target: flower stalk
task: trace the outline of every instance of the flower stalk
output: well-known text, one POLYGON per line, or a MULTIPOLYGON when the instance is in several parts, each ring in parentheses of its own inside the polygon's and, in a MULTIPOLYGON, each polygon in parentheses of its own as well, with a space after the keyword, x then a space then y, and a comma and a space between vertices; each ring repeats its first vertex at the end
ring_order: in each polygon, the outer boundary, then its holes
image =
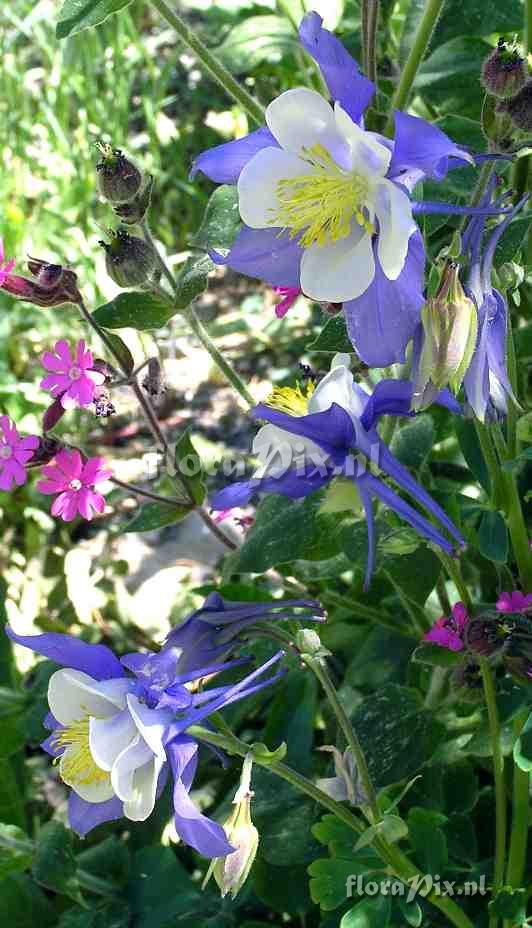
MULTIPOLYGON (((493 897, 495 897, 503 886, 506 855, 506 830, 507 826, 506 803, 506 795, 504 777, 504 758, 502 753, 501 734, 501 729, 496 699, 496 694, 494 678, 489 663, 482 656, 479 660, 486 703, 493 756, 493 767, 495 787, 496 806, 495 813, 495 855, 493 897)), ((495 914, 490 916, 489 928, 496 928, 499 917, 495 914)))
MULTIPOLYGON (((518 888, 522 886, 525 867, 528 839, 529 815, 529 797, 530 773, 522 769, 514 762, 513 781, 512 821, 506 879, 506 883, 513 888, 518 888)), ((514 735, 518 739, 528 716, 528 710, 524 710, 514 722, 514 735)), ((511 923, 505 920, 503 928, 511 928, 511 923)))

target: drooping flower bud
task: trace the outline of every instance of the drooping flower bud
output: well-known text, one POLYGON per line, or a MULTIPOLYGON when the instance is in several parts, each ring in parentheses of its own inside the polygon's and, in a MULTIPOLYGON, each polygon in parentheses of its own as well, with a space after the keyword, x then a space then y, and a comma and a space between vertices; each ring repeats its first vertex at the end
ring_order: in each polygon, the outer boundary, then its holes
POLYGON ((101 195, 114 204, 120 204, 129 202, 137 195, 142 185, 142 175, 138 168, 128 159, 124 156, 121 150, 114 148, 109 144, 99 142, 97 146, 102 156, 96 167, 101 195))
POLYGON ((5 275, 1 287, 15 297, 42 307, 52 307, 62 305, 66 303, 78 304, 81 298, 77 285, 77 276, 74 271, 57 264, 51 264, 40 259, 29 257, 28 266, 35 279, 27 278, 9 273, 5 275))
POLYGON ((528 76, 526 63, 515 48, 509 48, 501 37, 496 48, 487 58, 484 63, 482 73, 482 83, 488 93, 500 99, 508 99, 515 96, 525 84, 528 76))
POLYGON ((147 373, 142 382, 143 387, 152 398, 157 399, 164 395, 166 390, 166 386, 163 379, 161 366, 158 358, 150 358, 147 367, 147 373))
POLYGON ((415 412, 431 404, 435 397, 444 387, 449 386, 456 394, 459 390, 464 376, 469 366, 475 349, 478 329, 477 311, 474 302, 466 296, 459 279, 459 266, 452 261, 445 268, 439 290, 434 298, 428 300, 422 310, 423 341, 417 362, 412 407, 415 412))
POLYGON ((348 801, 354 806, 364 805, 368 803, 368 798, 364 790, 356 763, 350 748, 346 749, 343 754, 334 746, 324 745, 318 750, 331 753, 334 759, 335 777, 318 779, 316 785, 329 796, 339 802, 348 801))
POLYGON ((229 893, 234 899, 247 879, 256 855, 259 841, 259 833, 251 821, 250 808, 252 795, 251 784, 252 755, 248 754, 245 758, 242 770, 240 784, 233 801, 234 810, 224 825, 228 841, 236 849, 233 853, 213 859, 203 882, 204 888, 212 874, 220 889, 222 898, 229 893))
POLYGON ((125 203, 118 204, 114 206, 114 211, 123 223, 127 225, 131 225, 140 224, 144 218, 151 204, 151 198, 154 182, 154 177, 150 175, 143 189, 139 190, 133 199, 125 203))
POLYGON ((49 463, 57 454, 63 446, 61 442, 51 436, 43 435, 39 440, 39 444, 37 448, 34 452, 30 460, 25 466, 29 468, 40 467, 49 463))
POLYGON ((111 243, 100 242, 106 253, 106 268, 110 277, 122 288, 129 288, 139 286, 146 283, 155 270, 157 265, 156 255, 152 246, 144 240, 138 237, 130 235, 125 229, 119 228, 115 233, 111 233, 111 243))
POLYGON ((529 79, 519 92, 511 99, 506 101, 501 101, 498 105, 498 109, 509 114, 515 127, 521 130, 528 132, 532 131, 532 79, 529 79))

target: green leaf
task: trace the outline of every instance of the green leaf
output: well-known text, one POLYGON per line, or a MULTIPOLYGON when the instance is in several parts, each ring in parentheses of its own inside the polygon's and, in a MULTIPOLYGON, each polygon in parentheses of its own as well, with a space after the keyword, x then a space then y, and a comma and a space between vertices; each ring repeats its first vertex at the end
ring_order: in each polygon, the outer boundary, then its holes
POLYGON ((179 273, 176 278, 176 283, 175 306, 178 311, 186 308, 198 297, 206 290, 208 282, 208 276, 215 266, 208 255, 202 255, 198 256, 191 256, 185 261, 179 273))
POLYGON ((377 836, 383 836, 388 843, 395 843, 399 841, 408 834, 408 828, 403 819, 396 815, 385 815, 379 823, 366 829, 357 841, 354 847, 354 851, 356 852, 373 843, 377 836))
POLYGON ((467 760, 462 760, 446 767, 444 771, 443 782, 446 809, 451 813, 469 813, 474 807, 478 798, 478 779, 472 764, 467 760))
POLYGON ((305 868, 301 866, 290 866, 289 868, 273 865, 258 857, 253 865, 252 876, 254 893, 265 906, 277 913, 303 914, 311 908, 312 902, 309 892, 305 868))
POLYGON ((528 216, 525 217, 518 217, 512 221, 503 233, 496 248, 494 261, 496 269, 506 262, 511 261, 516 254, 524 245, 526 241, 526 237, 530 227, 530 220, 528 216))
POLYGON ((14 768, 14 759, 0 758, 0 821, 18 826, 25 827, 25 821, 24 802, 14 768))
POLYGON ((506 524, 501 514, 496 511, 485 511, 482 516, 478 534, 479 540, 479 550, 483 556, 492 561, 502 563, 506 563, 508 556, 508 534, 506 524))
POLYGON ((325 911, 330 911, 345 903, 348 891, 348 881, 350 877, 362 876, 373 871, 381 866, 380 861, 376 854, 367 848, 355 855, 353 851, 344 857, 324 858, 315 861, 307 868, 310 876, 310 892, 313 901, 325 911))
POLYGON ((423 466, 434 444, 434 424, 429 414, 423 414, 415 417, 396 432, 391 444, 391 450, 401 463, 407 467, 418 470, 423 466))
POLYGON ((420 928, 423 921, 423 912, 419 904, 415 901, 408 901, 400 896, 396 898, 397 903, 406 922, 413 928, 420 928))
POLYGON ((238 74, 249 72, 265 61, 272 63, 279 62, 285 53, 295 48, 296 43, 292 27, 286 19, 273 15, 250 16, 232 28, 224 42, 216 50, 216 54, 231 71, 238 74))
POLYGON ((435 667, 454 667, 463 659, 460 653, 451 651, 436 644, 427 642, 418 646, 412 654, 412 662, 419 663, 435 667))
POLYGON ((415 690, 390 683, 365 699, 358 707, 353 715, 352 722, 366 755, 370 776, 378 788, 412 777, 429 760, 433 747, 429 715, 422 708, 419 695, 415 690))
POLYGON ((520 417, 517 422, 517 436, 518 440, 527 443, 532 443, 532 413, 527 413, 520 417))
POLYGON ((188 873, 176 857, 172 849, 160 846, 144 847, 135 854, 126 895, 133 913, 135 928, 167 928, 171 925, 188 926, 202 925, 202 917, 208 914, 212 904, 212 897, 207 893, 200 893, 198 884, 193 883, 188 873), (185 916, 194 916, 189 922, 185 916))
POLYGON ((129 6, 132 0, 65 0, 60 12, 56 28, 56 38, 61 39, 76 34, 84 29, 96 26, 103 22, 110 16, 129 6))
POLYGON ((528 772, 532 771, 532 712, 528 718, 514 746, 513 753, 514 760, 517 766, 524 771, 528 772))
POLYGON ((312 749, 314 737, 314 722, 317 709, 317 682, 312 674, 302 674, 298 669, 288 673, 278 687, 276 695, 269 709, 264 736, 266 743, 277 743, 281 740, 287 743, 287 762, 303 774, 310 774, 312 767, 312 749))
POLYGON ((165 504, 157 502, 153 502, 143 505, 133 518, 121 528, 121 533, 142 532, 151 531, 180 521, 184 518, 193 510, 194 506, 189 506, 173 504, 165 504))
POLYGON ((435 124, 443 131, 452 138, 455 143, 470 148, 476 152, 482 152, 486 147, 486 140, 479 125, 478 121, 458 115, 453 114, 449 114, 435 121, 435 124))
POLYGON ((112 301, 97 308, 93 314, 95 321, 104 328, 115 329, 127 327, 142 331, 160 328, 166 324, 177 312, 177 308, 165 302, 158 297, 148 292, 129 291, 121 293, 112 301))
POLYGON ((385 928, 389 924, 391 913, 391 899, 385 895, 375 895, 377 896, 365 898, 358 903, 342 917, 339 928, 385 928))
POLYGON ((115 333, 107 331, 106 334, 112 345, 117 356, 120 360, 125 373, 130 374, 134 370, 135 362, 130 350, 124 341, 115 333))
POLYGON ((526 924, 527 892, 524 888, 513 888, 509 886, 505 886, 497 894, 493 900, 488 905, 488 909, 491 916, 495 915, 510 921, 512 926, 516 926, 526 924))
POLYGON ((210 197, 199 229, 191 242, 197 247, 207 249, 229 249, 233 244, 241 225, 238 203, 238 194, 236 186, 230 185, 222 185, 217 187, 210 197))
POLYGON ((420 807, 413 807, 408 814, 408 825, 411 843, 414 849, 418 863, 423 873, 430 874, 442 874, 445 870, 448 860, 447 844, 445 834, 440 826, 446 823, 446 817, 440 813, 432 810, 420 807))
POLYGON ((57 893, 68 896, 78 902, 83 902, 76 877, 77 865, 73 848, 74 839, 72 832, 59 822, 52 821, 44 825, 38 835, 35 847, 35 852, 32 870, 36 882, 57 893))
MULTIPOLYGON (((502 4, 496 0, 459 0, 446 0, 431 43, 433 49, 457 36, 478 36, 499 34, 521 29, 523 18, 522 0, 506 0, 502 4)), ((400 59, 403 63, 410 48, 425 5, 425 0, 412 0, 408 10, 401 39, 400 59)))
POLYGON ((480 484, 485 490, 488 495, 490 495, 490 482, 488 473, 484 459, 473 423, 465 419, 458 419, 455 424, 455 428, 461 451, 473 475, 480 484))
POLYGON ((13 928, 39 928, 50 928, 57 924, 57 915, 43 892, 31 879, 27 874, 12 874, 2 881, 0 888, 0 923, 5 926, 13 926, 13 928))
POLYGON ((260 855, 267 863, 280 867, 302 866, 307 864, 316 856, 318 845, 311 830, 316 818, 316 807, 313 801, 302 797, 300 792, 286 782, 281 782, 278 777, 266 768, 254 768, 253 785, 255 796, 253 802, 253 820, 260 834, 260 855))
POLYGON ((31 866, 33 857, 33 848, 31 842, 23 831, 16 826, 0 823, 0 880, 2 880, 11 873, 21 872, 27 869, 31 866))
POLYGON ((338 353, 352 353, 354 350, 349 338, 343 313, 340 313, 328 319, 318 336, 306 346, 306 350, 311 352, 338 353))
POLYGON ((188 428, 179 438, 175 446, 175 453, 174 458, 176 471, 187 490, 191 498, 198 506, 205 500, 206 491, 203 481, 203 472, 201 462, 192 442, 188 428))

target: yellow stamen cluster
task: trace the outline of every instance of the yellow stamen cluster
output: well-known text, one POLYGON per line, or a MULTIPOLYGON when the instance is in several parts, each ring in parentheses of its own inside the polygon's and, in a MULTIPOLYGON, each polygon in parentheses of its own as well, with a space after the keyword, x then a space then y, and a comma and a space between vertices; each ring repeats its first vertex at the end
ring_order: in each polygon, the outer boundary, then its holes
POLYGON ((265 404, 289 415, 302 416, 306 415, 308 411, 308 403, 314 391, 315 387, 314 381, 309 381, 306 387, 302 389, 298 382, 295 388, 289 387, 276 387, 267 399, 265 404))
POLYGON ((368 218, 365 208, 368 195, 368 181, 363 176, 342 170, 321 143, 303 150, 303 158, 314 169, 313 173, 279 181, 277 188, 279 208, 272 219, 272 225, 289 231, 290 238, 294 238, 305 230, 300 239, 301 247, 306 248, 313 244, 320 246, 345 238, 350 234, 352 218, 371 235, 375 229, 368 218))
POLYGON ((58 731, 53 740, 57 747, 68 747, 74 745, 77 751, 70 752, 70 756, 62 760, 60 770, 62 778, 69 785, 80 785, 100 783, 108 780, 109 774, 98 767, 92 757, 89 744, 89 717, 87 716, 58 731))

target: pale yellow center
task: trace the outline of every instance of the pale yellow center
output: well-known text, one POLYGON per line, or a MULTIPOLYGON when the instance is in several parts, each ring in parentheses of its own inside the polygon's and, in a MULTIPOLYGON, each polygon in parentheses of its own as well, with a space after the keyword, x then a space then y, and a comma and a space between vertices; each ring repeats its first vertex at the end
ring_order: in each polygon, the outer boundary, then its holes
POLYGON ((349 236, 353 219, 371 235, 374 231, 366 206, 369 190, 368 180, 361 175, 341 169, 323 145, 317 144, 308 149, 304 148, 302 158, 315 170, 311 173, 279 181, 277 187, 278 209, 272 219, 272 225, 289 231, 290 239, 302 233, 299 243, 304 248, 314 244, 321 246, 335 242, 349 236))
POLYGON ((303 416, 307 414, 308 410, 308 404, 316 386, 313 381, 309 381, 306 387, 302 389, 299 383, 294 387, 276 387, 269 396, 266 401, 266 405, 288 414, 296 416, 303 416))
POLYGON ((58 758, 61 762, 60 771, 62 777, 67 784, 73 786, 100 783, 108 781, 110 775, 98 767, 91 754, 89 743, 89 718, 88 716, 57 731, 53 740, 56 746, 66 748, 74 746, 75 750, 69 752, 68 757, 58 758))

